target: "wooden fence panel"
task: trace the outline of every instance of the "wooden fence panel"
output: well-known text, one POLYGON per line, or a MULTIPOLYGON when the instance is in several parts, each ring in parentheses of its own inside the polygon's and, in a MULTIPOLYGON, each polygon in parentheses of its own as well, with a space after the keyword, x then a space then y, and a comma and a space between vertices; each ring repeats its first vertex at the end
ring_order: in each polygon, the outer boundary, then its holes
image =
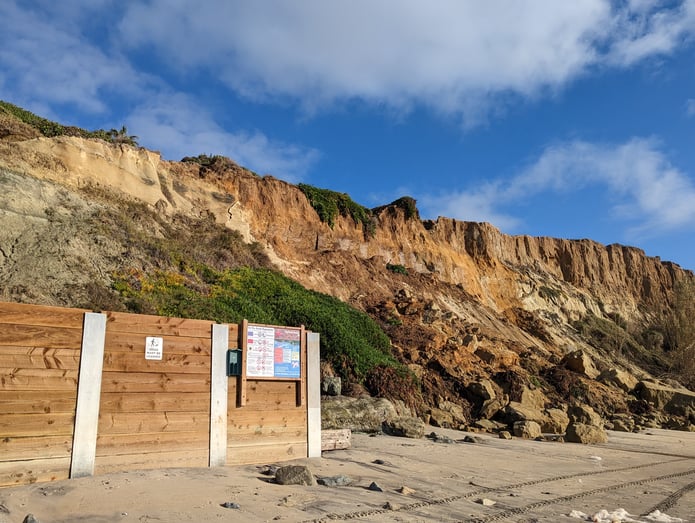
POLYGON ((228 341, 219 326, 215 327, 218 337, 213 337, 213 322, 111 312, 103 316, 83 310, 5 303, 0 303, 0 486, 14 485, 68 478, 72 474, 84 474, 75 468, 76 444, 90 461, 95 449, 84 451, 75 437, 78 379, 86 376, 84 367, 94 369, 87 358, 82 361, 84 317, 106 319, 106 332, 100 331, 96 356, 93 336, 84 334, 93 343, 83 350, 99 364, 94 374, 101 377, 100 395, 92 395, 98 399, 99 415, 97 424, 95 403, 93 410, 97 454, 86 474, 179 466, 204 467, 211 465, 254 463, 298 458, 307 456, 306 351, 302 351, 302 379, 244 379, 244 407, 237 407, 239 378, 227 378, 221 369, 226 350, 240 348, 238 325, 229 325, 228 341), (145 359, 146 337, 162 338, 162 360, 145 359), (215 399, 217 427, 211 432, 212 385, 222 394, 215 399), (217 372, 212 373, 211 362, 214 355, 217 372))
POLYGON ((211 334, 213 322, 120 313, 107 313, 107 322, 95 469, 99 473, 133 469, 178 466, 207 466, 209 439, 211 334), (145 360, 146 337, 162 337, 162 360, 145 360))
POLYGON ((69 474, 83 321, 85 310, 7 303, 0 303, 0 454, 3 460, 0 464, 0 486, 67 478, 69 474))
POLYGON ((256 463, 263 461, 279 461, 295 459, 307 456, 307 411, 305 407, 297 405, 297 387, 302 382, 292 381, 258 380, 246 379, 247 392, 245 406, 236 406, 238 379, 230 379, 228 391, 228 437, 227 464, 232 465, 256 463))

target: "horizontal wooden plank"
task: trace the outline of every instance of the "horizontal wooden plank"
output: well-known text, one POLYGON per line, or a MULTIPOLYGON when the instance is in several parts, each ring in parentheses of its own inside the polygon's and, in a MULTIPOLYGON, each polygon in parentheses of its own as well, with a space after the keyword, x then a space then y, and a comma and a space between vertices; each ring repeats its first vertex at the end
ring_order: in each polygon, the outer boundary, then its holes
POLYGON ((207 432, 159 432, 157 433, 120 434, 102 434, 98 436, 96 456, 105 456, 141 454, 151 452, 167 452, 172 451, 180 452, 186 449, 193 450, 208 450, 209 436, 207 432))
POLYGON ((255 430, 241 431, 229 430, 227 440, 229 445, 245 443, 269 443, 274 442, 278 444, 289 443, 301 443, 307 441, 307 431, 306 426, 299 427, 259 427, 255 430))
POLYGON ((263 444, 238 445, 228 446, 226 464, 229 466, 278 462, 292 460, 307 457, 308 453, 306 443, 281 445, 275 444, 261 443, 263 444))
POLYGON ((55 413, 59 412, 68 413, 74 413, 76 406, 76 388, 70 391, 52 391, 48 393, 45 391, 4 391, 0 392, 0 416, 9 413, 19 414, 22 413, 55 413))
POLYGON ((104 371, 121 372, 152 372, 159 373, 166 372, 200 374, 210 374, 211 357, 209 355, 175 354, 164 352, 161 360, 146 360, 144 351, 140 353, 112 352, 104 353, 104 371))
POLYGON ((240 428, 253 426, 254 427, 259 426, 263 427, 268 426, 275 426, 279 427, 286 426, 299 426, 306 423, 306 411, 299 409, 290 411, 286 410, 280 411, 258 411, 245 408, 241 408, 228 411, 228 424, 231 430, 232 427, 240 428))
POLYGON ((69 457, 55 458, 26 460, 22 461, 0 462, 0 486, 16 486, 41 482, 68 479, 69 475, 70 461, 69 457))
POLYGON ((68 435, 50 435, 46 436, 22 437, 11 437, 3 436, 0 440, 0 455, 3 461, 53 458, 70 456, 72 451, 72 436, 68 435))
POLYGON ((58 348, 81 349, 82 330, 62 327, 13 324, 2 324, 0 331, 0 346, 6 345, 13 346, 26 346, 46 348, 58 348))
POLYGON ((119 413, 174 412, 179 411, 208 413, 210 409, 210 397, 209 392, 179 393, 160 392, 155 394, 149 393, 132 393, 104 392, 101 396, 100 410, 101 414, 110 413, 119 413))
POLYGON ((40 326, 49 326, 69 328, 82 329, 83 323, 84 313, 89 311, 85 309, 77 309, 35 305, 0 302, 0 324, 22 324, 40 326))
POLYGON ((0 417, 0 434, 3 437, 19 437, 53 435, 71 435, 73 432, 74 418, 74 413, 27 413, 21 414, 3 413, 0 417))
POLYGON ((122 413, 100 414, 98 425, 98 434, 125 434, 167 432, 209 432, 209 412, 204 413, 196 412, 167 412, 161 413, 151 412, 149 413, 122 413))
POLYGON ((25 368, 48 369, 79 369, 80 355, 80 350, 74 349, 61 349, 11 346, 7 347, 0 346, 0 368, 25 368))
MULTIPOLYGON (((205 355, 209 356, 211 353, 211 343, 210 338, 200 338, 184 336, 173 336, 163 335, 163 354, 180 354, 205 355)), ((144 355, 146 342, 146 337, 151 334, 114 332, 107 330, 105 340, 105 353, 120 352, 129 352, 144 355)))
POLYGON ((209 393, 210 387, 210 376, 201 374, 149 373, 104 372, 102 380, 102 392, 149 392, 153 393, 164 392, 205 392, 209 393))
POLYGON ((46 369, 18 369, 0 368, 0 391, 18 391, 22 390, 45 391, 76 391, 78 370, 46 369))
POLYGON ((95 474, 104 474, 123 471, 183 467, 208 467, 209 452, 206 448, 205 450, 189 450, 170 452, 151 452, 140 454, 127 455, 97 456, 95 462, 95 474))
POLYGON ((170 335, 175 336, 186 336, 202 338, 210 338, 213 322, 206 320, 187 319, 114 312, 107 312, 107 332, 139 333, 148 336, 170 335))

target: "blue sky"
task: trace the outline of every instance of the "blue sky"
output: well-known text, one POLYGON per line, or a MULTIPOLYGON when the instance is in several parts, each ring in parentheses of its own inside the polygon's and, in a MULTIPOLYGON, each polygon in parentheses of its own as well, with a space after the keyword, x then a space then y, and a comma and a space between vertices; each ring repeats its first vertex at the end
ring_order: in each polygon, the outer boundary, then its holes
POLYGON ((90 129, 126 126, 146 146, 173 160, 200 153, 225 155, 256 172, 347 193, 367 208, 383 205, 407 194, 417 199, 422 218, 446 217, 491 223, 506 233, 593 240, 641 247, 648 254, 695 270, 695 0, 485 0, 289 0, 245 1, 223 0, 153 0, 140 2, 116 0, 3 0, 0 4, 0 97, 46 117, 90 129))

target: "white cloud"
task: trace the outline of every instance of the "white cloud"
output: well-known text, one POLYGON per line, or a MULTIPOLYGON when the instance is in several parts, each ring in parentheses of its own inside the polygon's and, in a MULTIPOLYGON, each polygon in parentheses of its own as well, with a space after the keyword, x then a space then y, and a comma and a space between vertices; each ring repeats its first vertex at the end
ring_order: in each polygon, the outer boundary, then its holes
MULTIPOLYGON (((35 108, 49 106, 53 104, 72 104, 84 111, 95 113, 107 111, 104 99, 105 92, 128 94, 135 94, 143 88, 146 76, 135 71, 125 59, 116 55, 110 55, 83 37, 75 21, 68 14, 78 12, 73 2, 66 3, 68 11, 61 17, 51 11, 47 12, 37 5, 34 9, 21 8, 12 0, 5 0, 0 8, 0 32, 3 42, 0 46, 0 83, 3 89, 1 95, 9 100, 35 108)), ((80 18, 90 12, 86 7, 80 18)))
POLYGON ((309 110, 339 101, 354 99, 403 109, 417 103, 473 121, 483 118, 493 104, 512 96, 533 96, 547 89, 559 89, 595 65, 628 66, 647 57, 670 52, 695 29, 695 0, 686 0, 673 6, 642 0, 616 3, 609 0, 584 0, 578 3, 553 0, 504 1, 442 0, 437 2, 372 0, 330 1, 318 0, 259 2, 212 0, 205 2, 190 0, 154 0, 129 7, 119 27, 124 41, 136 48, 153 45, 172 67, 181 71, 210 71, 242 95, 257 99, 291 97, 309 110))
POLYGON ((645 0, 631 0, 626 8, 616 13, 613 34, 613 43, 610 55, 611 60, 623 66, 629 66, 642 59, 657 55, 667 54, 671 52, 686 39, 691 39, 695 28, 695 0, 685 0, 668 9, 664 8, 662 2, 645 0))
POLYGON ((182 94, 161 94, 151 97, 148 101, 137 107, 127 119, 129 131, 145 138, 140 140, 141 144, 149 148, 159 150, 167 159, 178 160, 185 156, 195 156, 199 154, 220 154, 229 157, 238 163, 262 174, 269 173, 290 182, 298 182, 320 157, 316 150, 282 142, 273 141, 260 131, 242 132, 229 132, 221 128, 205 110, 193 100, 182 94))
POLYGON ((695 99, 688 99, 686 102, 686 115, 690 117, 695 116, 695 99))
POLYGON ((656 140, 636 138, 617 146, 594 144, 578 141, 548 147, 533 164, 510 180, 494 182, 477 189, 438 197, 427 196, 420 199, 427 214, 437 214, 470 221, 488 221, 504 229, 515 228, 521 221, 503 210, 515 203, 538 195, 568 192, 587 187, 597 188, 608 193, 615 202, 612 211, 617 217, 629 223, 627 233, 631 237, 648 237, 663 232, 692 228, 695 223, 695 186, 685 174, 673 166, 659 149, 656 140))

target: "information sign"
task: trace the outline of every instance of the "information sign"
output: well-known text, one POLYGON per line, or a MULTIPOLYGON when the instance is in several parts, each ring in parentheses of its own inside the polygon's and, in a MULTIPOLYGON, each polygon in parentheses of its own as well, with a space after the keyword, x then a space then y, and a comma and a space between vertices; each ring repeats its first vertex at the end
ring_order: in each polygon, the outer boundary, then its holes
POLYGON ((147 360, 162 360, 163 354, 163 338, 159 337, 146 337, 145 358, 147 360))
POLYGON ((247 377, 284 378, 297 379, 301 377, 300 355, 301 343, 300 329, 281 328, 253 325, 248 325, 247 337, 246 373, 247 377))

